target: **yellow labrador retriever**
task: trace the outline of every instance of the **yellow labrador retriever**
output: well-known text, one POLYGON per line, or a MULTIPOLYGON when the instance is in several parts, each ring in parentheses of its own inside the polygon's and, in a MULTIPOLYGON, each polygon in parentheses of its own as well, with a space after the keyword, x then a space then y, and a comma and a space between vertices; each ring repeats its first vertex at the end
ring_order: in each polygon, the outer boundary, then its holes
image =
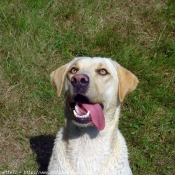
POLYGON ((116 62, 110 59, 97 57, 92 58, 88 57, 79 57, 74 59, 69 63, 59 68, 51 73, 51 80, 56 88, 59 97, 64 83, 65 85, 65 97, 66 101, 65 114, 65 125, 57 134, 53 150, 48 169, 48 174, 65 175, 82 175, 86 174, 93 175, 131 175, 132 173, 129 166, 127 146, 124 138, 118 128, 118 123, 120 111, 120 105, 123 101, 126 95, 133 91, 136 87, 138 83, 138 80, 136 76, 121 66, 116 62))

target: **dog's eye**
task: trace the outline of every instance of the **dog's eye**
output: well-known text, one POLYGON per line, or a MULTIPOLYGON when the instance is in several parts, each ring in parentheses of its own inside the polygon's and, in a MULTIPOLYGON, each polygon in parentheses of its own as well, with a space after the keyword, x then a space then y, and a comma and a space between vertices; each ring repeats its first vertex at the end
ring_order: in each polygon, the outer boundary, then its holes
POLYGON ((107 70, 105 69, 99 69, 98 72, 99 74, 104 75, 108 74, 107 70))
POLYGON ((73 67, 69 72, 73 74, 75 74, 78 70, 78 69, 73 67))

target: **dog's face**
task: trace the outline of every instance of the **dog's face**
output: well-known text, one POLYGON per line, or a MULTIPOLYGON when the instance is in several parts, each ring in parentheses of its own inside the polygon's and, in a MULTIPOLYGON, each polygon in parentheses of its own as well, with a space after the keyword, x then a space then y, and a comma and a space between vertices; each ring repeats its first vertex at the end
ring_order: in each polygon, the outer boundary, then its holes
POLYGON ((51 75, 51 79, 53 83, 57 89, 58 96, 60 95, 63 84, 65 82, 66 95, 67 105, 69 106, 67 110, 70 110, 70 115, 69 120, 72 120, 74 124, 80 127, 86 127, 94 125, 100 130, 104 129, 105 125, 105 112, 109 110, 110 108, 115 109, 118 102, 122 102, 127 94, 131 92, 136 88, 138 81, 135 75, 130 72, 122 67, 116 62, 106 58, 99 58, 79 57, 81 58, 76 58, 69 63, 61 67, 54 71, 51 75))

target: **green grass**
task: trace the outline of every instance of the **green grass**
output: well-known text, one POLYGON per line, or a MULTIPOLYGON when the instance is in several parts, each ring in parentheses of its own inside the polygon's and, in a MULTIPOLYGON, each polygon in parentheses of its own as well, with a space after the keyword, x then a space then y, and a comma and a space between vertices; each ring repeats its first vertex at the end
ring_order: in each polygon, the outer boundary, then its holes
POLYGON ((131 71, 136 74, 140 81, 138 88, 126 98, 123 104, 119 126, 127 141, 129 150, 130 164, 135 175, 170 175, 175 174, 174 166, 175 162, 175 81, 175 6, 174 0, 142 1, 132 0, 104 1, 100 0, 96 1, 89 0, 85 1, 74 1, 68 0, 62 1, 46 0, 1 0, 0 5, 0 119, 0 166, 0 172, 8 171, 15 171, 19 174, 29 171, 45 170, 53 142, 53 137, 64 122, 63 111, 64 102, 63 98, 57 98, 55 90, 50 83, 49 75, 53 70, 69 61, 76 56, 95 56, 108 57, 112 58, 131 71))

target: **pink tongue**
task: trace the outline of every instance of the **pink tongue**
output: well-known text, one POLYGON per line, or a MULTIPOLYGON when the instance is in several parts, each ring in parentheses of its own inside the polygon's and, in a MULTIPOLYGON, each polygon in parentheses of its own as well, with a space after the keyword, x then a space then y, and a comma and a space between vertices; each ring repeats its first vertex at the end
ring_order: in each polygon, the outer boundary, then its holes
POLYGON ((99 130, 103 130, 105 126, 105 120, 101 106, 97 103, 95 104, 82 104, 84 103, 81 104, 84 109, 86 109, 86 111, 90 111, 91 119, 93 123, 98 129, 99 130))

